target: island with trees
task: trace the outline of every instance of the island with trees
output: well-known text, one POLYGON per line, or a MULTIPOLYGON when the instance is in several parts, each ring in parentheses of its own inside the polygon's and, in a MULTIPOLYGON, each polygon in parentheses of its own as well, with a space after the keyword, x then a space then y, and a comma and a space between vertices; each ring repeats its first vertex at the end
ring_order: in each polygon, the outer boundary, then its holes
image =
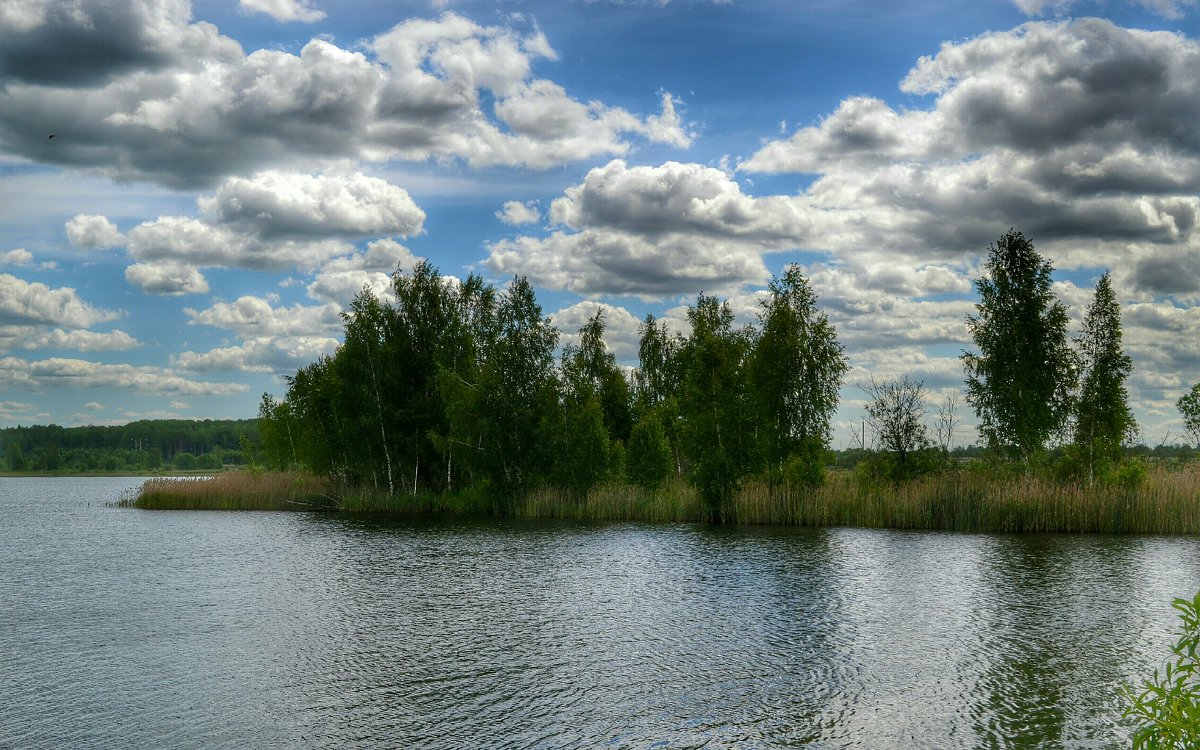
MULTIPOLYGON (((270 507, 495 514, 499 515, 875 526, 1020 531, 1200 532, 1200 468, 1179 446, 1172 461, 1132 447, 1137 432, 1125 385, 1133 365, 1122 349, 1120 308, 1107 272, 1099 280, 1078 336, 1069 337, 1067 310, 1051 289, 1052 266, 1021 233, 1012 229, 991 246, 977 287, 976 313, 965 320, 975 348, 962 354, 966 405, 975 411, 984 445, 969 460, 952 444, 960 406, 956 397, 932 406, 922 382, 906 377, 866 385, 869 436, 862 435, 857 451, 830 452, 831 424, 848 366, 836 332, 798 266, 789 266, 769 285, 755 325, 737 325, 728 303, 702 293, 686 312, 691 331, 683 337, 649 314, 640 327, 639 364, 627 375, 604 345, 605 316, 598 311, 566 346, 521 276, 501 291, 474 274, 461 281, 447 279, 428 261, 394 277, 391 302, 363 289, 346 314, 344 342, 336 352, 295 372, 282 399, 263 394, 258 425, 261 442, 254 471, 200 483, 150 482, 137 501, 144 507, 270 507)), ((1200 383, 1177 403, 1193 441, 1200 442, 1200 383)))

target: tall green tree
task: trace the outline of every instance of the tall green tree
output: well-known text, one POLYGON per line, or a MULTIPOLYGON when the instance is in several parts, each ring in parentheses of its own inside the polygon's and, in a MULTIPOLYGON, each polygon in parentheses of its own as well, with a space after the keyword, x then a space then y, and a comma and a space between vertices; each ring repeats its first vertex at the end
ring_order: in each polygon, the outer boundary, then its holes
POLYGON ((263 393, 260 401, 259 412, 259 432, 263 445, 264 463, 268 469, 283 470, 298 462, 293 431, 293 420, 291 405, 285 400, 277 401, 268 393, 263 393))
POLYGON ((599 310, 579 331, 579 344, 569 343, 563 349, 560 370, 562 388, 561 413, 558 422, 556 473, 560 482, 582 493, 604 479, 611 470, 612 440, 627 441, 632 420, 628 385, 603 341, 604 323, 603 311, 599 310))
POLYGON ((1200 447, 1200 383, 1196 383, 1191 390, 1177 401, 1176 405, 1180 412, 1184 422, 1185 428, 1191 437, 1194 444, 1200 447))
POLYGON ((392 405, 388 399, 389 363, 389 319, 395 312, 365 287, 351 303, 349 312, 342 314, 345 321, 344 341, 334 360, 344 387, 338 390, 339 403, 336 408, 358 424, 359 430, 343 436, 352 446, 350 456, 358 456, 359 471, 371 477, 374 485, 385 479, 389 494, 395 494, 395 467, 392 445, 394 438, 392 405))
POLYGON ((393 277, 393 288, 395 293, 394 314, 389 317, 388 343, 390 384, 388 398, 396 420, 398 463, 402 465, 404 477, 403 483, 414 495, 422 484, 436 487, 441 485, 442 473, 433 470, 442 460, 429 435, 444 433, 446 429, 446 409, 438 385, 439 369, 453 366, 460 344, 461 325, 457 318, 461 308, 455 299, 458 289, 443 278, 437 268, 427 261, 420 261, 410 274, 396 273, 393 277))
POLYGON ((564 398, 578 405, 594 397, 600 405, 606 430, 613 439, 627 441, 632 425, 632 417, 629 385, 603 339, 605 324, 603 310, 598 310, 579 331, 579 344, 567 344, 563 349, 561 370, 564 389, 564 398))
POLYGON ((6 463, 10 471, 23 471, 26 467, 26 461, 19 443, 15 440, 10 440, 6 447, 6 463))
POLYGON ((477 387, 472 390, 473 411, 480 431, 480 450, 477 457, 500 502, 512 502, 544 475, 548 457, 546 431, 557 399, 553 357, 559 333, 543 312, 526 277, 516 277, 501 301, 497 310, 498 334, 484 353, 484 362, 477 387))
POLYGON ((657 321, 652 314, 648 314, 639 328, 639 365, 633 375, 633 396, 634 410, 638 421, 652 417, 658 421, 668 445, 675 475, 682 476, 683 468, 680 432, 679 396, 681 371, 680 356, 683 340, 677 333, 671 333, 664 321, 657 321))
POLYGON ((470 485, 483 478, 484 460, 483 439, 488 423, 477 411, 477 406, 483 403, 482 377, 486 354, 492 350, 500 333, 498 309, 499 301, 495 288, 476 275, 472 274, 453 292, 454 312, 451 331, 444 337, 443 344, 447 349, 439 359, 437 386, 445 411, 444 428, 429 431, 430 439, 442 457, 444 472, 444 488, 451 489, 464 481, 470 485))
POLYGON ((1098 281, 1093 300, 1085 315, 1082 331, 1076 341, 1081 373, 1081 383, 1076 410, 1073 441, 1080 451, 1090 478, 1094 477, 1098 462, 1116 463, 1121 457, 1121 444, 1136 432, 1136 423, 1129 407, 1125 382, 1132 371, 1132 360, 1123 351, 1120 307, 1106 271, 1098 281))
POLYGON ((779 480, 790 457, 808 465, 803 476, 820 477, 823 457, 830 439, 832 417, 837 408, 839 390, 848 365, 834 327, 817 307, 817 298, 798 266, 788 265, 781 277, 774 278, 769 286, 770 296, 763 300, 759 317, 762 328, 749 363, 750 384, 762 422, 761 434, 770 477, 779 480))
POLYGON ((681 366, 680 406, 683 448, 689 463, 689 479, 699 492, 709 517, 723 520, 729 516, 732 498, 743 480, 752 470, 756 454, 755 423, 747 388, 745 365, 753 345, 750 331, 733 329, 733 315, 728 305, 711 296, 701 295, 687 314, 693 330, 682 346, 679 355, 681 366))
POLYGON ((981 299, 976 305, 977 315, 967 317, 967 323, 979 353, 963 352, 962 359, 967 377, 967 400, 974 408, 980 424, 980 431, 992 449, 1024 460, 1044 450, 1049 439, 1063 431, 1072 412, 1072 394, 1077 381, 1076 357, 1067 339, 1067 312, 1052 292, 1052 265, 1035 251, 1033 244, 1018 231, 1011 230, 990 247, 984 277, 974 282, 981 299))

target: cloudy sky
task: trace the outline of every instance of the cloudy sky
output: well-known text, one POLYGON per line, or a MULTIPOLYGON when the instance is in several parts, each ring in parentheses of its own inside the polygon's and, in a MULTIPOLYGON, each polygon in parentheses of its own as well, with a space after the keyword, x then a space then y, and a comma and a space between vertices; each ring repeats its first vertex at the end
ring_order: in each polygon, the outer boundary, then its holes
POLYGON ((1055 265, 1058 291, 1078 324, 1098 276, 1109 268, 1124 306, 1126 345, 1136 364, 1130 387, 1146 442, 1181 437, 1174 402, 1200 375, 1200 9, 1190 0, 997 0, 993 2, 838 0, 213 0, 0 0, 0 424, 113 424, 142 417, 251 417, 261 392, 283 393, 281 376, 337 347, 341 311, 364 283, 385 293, 389 271, 429 258, 447 275, 482 274, 500 284, 527 274, 548 314, 571 333, 601 304, 608 311, 610 347, 628 364, 636 358, 636 324, 647 312, 677 320, 700 291, 726 296, 742 321, 753 320, 764 284, 787 263, 802 263, 852 362, 834 445, 845 446, 870 376, 921 378, 937 399, 962 389, 959 353, 970 344, 964 321, 987 246, 1011 226, 1022 230, 1055 265))

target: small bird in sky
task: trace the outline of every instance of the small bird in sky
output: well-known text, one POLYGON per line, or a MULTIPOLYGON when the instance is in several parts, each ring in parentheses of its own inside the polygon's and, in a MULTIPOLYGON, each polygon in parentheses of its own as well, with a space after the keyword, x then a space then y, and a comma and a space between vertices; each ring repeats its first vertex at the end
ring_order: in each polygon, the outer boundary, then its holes
POLYGON ((52 139, 55 137, 55 134, 50 134, 47 140, 52 139))

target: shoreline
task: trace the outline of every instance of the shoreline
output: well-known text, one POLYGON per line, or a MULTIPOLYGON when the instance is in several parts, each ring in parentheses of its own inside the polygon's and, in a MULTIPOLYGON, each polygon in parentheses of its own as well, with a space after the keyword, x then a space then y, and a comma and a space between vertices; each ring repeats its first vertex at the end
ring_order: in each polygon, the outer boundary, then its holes
POLYGON ((949 472, 896 484, 871 483, 847 474, 834 475, 820 487, 799 488, 748 481, 716 518, 704 508, 696 491, 682 480, 674 480, 653 491, 620 481, 603 484, 582 495, 554 487, 544 487, 508 501, 473 489, 449 493, 389 494, 367 488, 340 488, 319 477, 299 473, 229 472, 199 481, 168 477, 149 478, 123 506, 151 510, 262 510, 378 514, 665 522, 718 522, 726 524, 880 528, 1008 533, 1039 532, 1183 535, 1200 535, 1200 462, 1173 470, 1155 469, 1137 486, 1065 483, 1034 477, 990 477, 966 471, 949 472))

